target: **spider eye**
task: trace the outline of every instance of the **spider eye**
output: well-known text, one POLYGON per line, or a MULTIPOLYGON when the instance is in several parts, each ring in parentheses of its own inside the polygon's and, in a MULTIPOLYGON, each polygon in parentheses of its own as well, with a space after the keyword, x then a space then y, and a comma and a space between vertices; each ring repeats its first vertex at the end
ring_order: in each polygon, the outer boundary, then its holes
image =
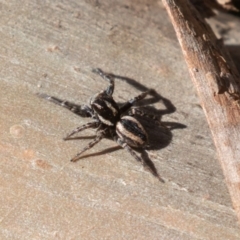
POLYGON ((91 104, 91 105, 93 109, 97 114, 97 115, 100 120, 100 121, 109 126, 114 126, 119 119, 120 117, 119 108, 118 106, 111 96, 101 96, 101 98, 96 98, 91 104))
POLYGON ((116 131, 118 135, 122 140, 128 144, 133 147, 141 147, 145 145, 148 141, 147 133, 146 132, 142 125, 141 125, 139 121, 138 121, 133 117, 129 116, 125 116, 120 119, 116 126, 116 131))

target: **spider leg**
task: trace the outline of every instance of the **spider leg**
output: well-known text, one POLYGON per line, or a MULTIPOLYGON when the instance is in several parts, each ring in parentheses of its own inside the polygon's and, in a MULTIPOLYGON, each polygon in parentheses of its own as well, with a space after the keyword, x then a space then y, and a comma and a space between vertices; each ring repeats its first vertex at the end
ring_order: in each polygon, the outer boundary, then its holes
POLYGON ((86 147, 82 149, 82 151, 78 153, 75 157, 70 160, 70 161, 74 162, 78 160, 81 154, 93 147, 95 145, 103 139, 105 134, 105 131, 102 131, 99 133, 98 134, 94 140, 89 143, 86 147))
POLYGON ((109 82, 109 86, 106 88, 105 93, 108 95, 112 96, 112 95, 114 91, 114 81, 113 76, 109 74, 105 74, 101 69, 97 68, 95 69, 93 69, 92 72, 99 75, 100 76, 105 80, 109 82))
POLYGON ((86 105, 78 105, 65 100, 62 100, 58 98, 51 96, 48 95, 43 93, 37 93, 38 96, 49 101, 54 103, 65 108, 66 108, 76 114, 82 117, 93 117, 94 115, 93 111, 86 105))
POLYGON ((94 128, 98 127, 99 123, 98 121, 92 121, 94 122, 90 122, 81 126, 76 128, 63 139, 65 140, 69 140, 70 138, 70 137, 79 132, 89 128, 94 128))
POLYGON ((143 161, 142 158, 139 157, 130 146, 119 138, 117 138, 116 141, 120 146, 128 151, 137 161, 142 163, 143 165, 143 161))
POLYGON ((157 125, 162 126, 166 128, 167 128, 158 118, 156 115, 150 114, 147 113, 137 108, 132 108, 128 111, 128 115, 131 116, 133 116, 138 115, 142 117, 146 117, 154 120, 154 121, 157 125))
POLYGON ((142 163, 143 167, 149 169, 147 170, 153 174, 153 176, 154 176, 158 178, 158 180, 164 183, 164 181, 159 175, 157 172, 157 171, 154 166, 155 165, 151 166, 148 166, 142 158, 138 156, 130 146, 119 138, 115 139, 115 140, 120 146, 128 151, 137 161, 142 163))
POLYGON ((137 102, 145 98, 152 90, 148 90, 148 91, 143 92, 137 96, 131 99, 125 104, 120 108, 120 112, 123 113, 126 111, 137 102))

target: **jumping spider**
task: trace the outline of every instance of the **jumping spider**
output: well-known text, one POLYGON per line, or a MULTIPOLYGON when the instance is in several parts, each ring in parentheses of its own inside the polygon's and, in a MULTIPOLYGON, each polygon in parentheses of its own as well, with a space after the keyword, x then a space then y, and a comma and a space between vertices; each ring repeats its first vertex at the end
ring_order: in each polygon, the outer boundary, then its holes
MULTIPOLYGON (((135 159, 145 165, 144 160, 136 154, 132 148, 143 148, 147 146, 148 142, 148 135, 141 123, 136 119, 135 115, 145 115, 154 118, 154 115, 148 115, 141 111, 131 107, 137 102, 146 97, 152 90, 146 91, 131 99, 120 108, 112 96, 114 89, 114 75, 104 73, 100 68, 91 70, 100 76, 110 83, 107 88, 93 96, 90 100, 89 105, 77 105, 46 94, 38 94, 38 96, 68 109, 69 110, 82 117, 88 117, 93 119, 93 121, 76 128, 63 139, 68 141, 75 134, 89 128, 96 128, 96 136, 94 140, 89 143, 86 147, 73 158, 70 160, 73 162, 77 161, 80 157, 80 155, 98 143, 104 138, 109 136, 123 148, 127 150, 135 159)), ((156 171, 149 170, 161 181, 163 181, 156 172, 156 171)))

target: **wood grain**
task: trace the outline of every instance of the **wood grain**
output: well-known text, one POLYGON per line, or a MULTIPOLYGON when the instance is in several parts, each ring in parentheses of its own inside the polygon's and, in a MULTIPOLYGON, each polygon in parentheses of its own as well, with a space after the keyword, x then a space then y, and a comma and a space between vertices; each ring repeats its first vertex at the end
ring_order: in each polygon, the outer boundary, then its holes
MULTIPOLYGON (((0 239, 174 239, 193 240, 206 239, 235 240, 240 238, 238 222, 215 150, 210 131, 192 83, 171 23, 162 2, 150 1, 91 1, 68 0, 24 1, 0 1, 1 12, 0 25, 0 55, 1 59, 0 84, 0 133, 0 239), (92 73, 91 69, 97 67, 117 75, 114 99, 120 104, 148 89, 155 89, 158 98, 148 97, 142 104, 141 108, 156 114, 169 127, 168 132, 147 119, 141 120, 149 135, 152 148, 146 151, 144 157, 151 159, 161 177, 165 180, 164 184, 160 182, 133 159, 128 152, 120 148, 112 141, 105 139, 84 155, 80 161, 72 164, 69 160, 89 142, 96 133, 92 130, 81 133, 78 139, 71 141, 62 141, 64 137, 73 129, 87 122, 69 111, 37 97, 35 93, 44 93, 68 100, 77 104, 88 103, 90 97, 106 87, 107 83, 92 73)), ((222 26, 218 31, 226 29, 226 24, 216 19, 215 26, 222 26)), ((236 50, 238 44, 236 40, 234 53, 238 56, 236 50)), ((231 29, 226 36, 231 39, 231 29)))

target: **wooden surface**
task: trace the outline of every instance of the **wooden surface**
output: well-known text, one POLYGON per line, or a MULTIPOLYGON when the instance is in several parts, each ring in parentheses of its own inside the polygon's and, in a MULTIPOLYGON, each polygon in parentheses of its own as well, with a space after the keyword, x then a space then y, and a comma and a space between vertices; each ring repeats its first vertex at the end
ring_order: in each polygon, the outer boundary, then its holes
MULTIPOLYGON (((149 1, 60 1, 10 1, 0 2, 1 10, 1 45, 0 49, 1 63, 0 79, 1 83, 0 94, 1 98, 0 117, 1 136, 0 143, 0 179, 0 220, 0 239, 192 239, 240 239, 239 227, 203 111, 190 79, 181 51, 171 24, 161 2, 149 1), (86 157, 75 163, 68 161, 87 144, 94 132, 90 130, 80 134, 86 138, 65 142, 61 139, 74 128, 87 122, 68 111, 36 97, 35 93, 42 92, 78 103, 87 103, 90 97, 107 86, 103 80, 90 72, 94 66, 123 77, 117 79, 114 97, 120 104, 147 88, 154 88, 164 99, 152 104, 148 108, 158 114, 171 130, 166 133, 149 121, 145 121, 152 147, 148 154, 165 183, 160 182, 140 165, 124 150, 117 147, 115 143, 109 140, 104 140, 87 153, 86 157), (167 115, 165 109, 172 105, 177 108, 175 112, 167 115)), ((211 20, 218 33, 224 33, 236 58, 239 58, 239 37, 230 37, 234 30, 234 19, 229 16, 223 25, 224 16, 211 20)))
POLYGON ((218 40, 212 30, 206 22, 191 4, 185 0, 163 0, 164 3, 171 19, 188 66, 191 77, 199 95, 200 100, 210 127, 221 164, 232 199, 235 210, 240 221, 240 150, 239 146, 240 140, 240 75, 226 48, 223 45, 222 41, 218 40))

